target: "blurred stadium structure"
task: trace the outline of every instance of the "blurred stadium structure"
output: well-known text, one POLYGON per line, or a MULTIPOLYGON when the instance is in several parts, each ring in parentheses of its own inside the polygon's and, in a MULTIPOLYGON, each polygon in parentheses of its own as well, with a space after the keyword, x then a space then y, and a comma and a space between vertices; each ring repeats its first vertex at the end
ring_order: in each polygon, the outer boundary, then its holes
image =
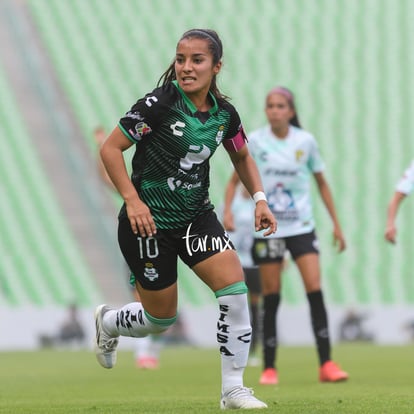
MULTIPOLYGON (((232 97, 248 132, 264 124, 264 95, 274 85, 284 85, 295 91, 301 123, 316 136, 327 164, 327 176, 331 184, 348 243, 348 250, 339 257, 331 246, 331 225, 321 203, 314 204, 321 244, 325 294, 332 309, 332 327, 350 307, 368 310, 377 342, 404 342, 403 324, 414 316, 414 282, 411 250, 414 243, 414 208, 401 209, 399 243, 395 248, 384 243, 385 207, 399 176, 414 156, 414 116, 414 81, 412 76, 414 33, 414 2, 410 0, 277 0, 225 0, 150 0, 0 0, 0 321, 1 331, 0 348, 34 346, 34 334, 41 325, 55 326, 67 304, 75 302, 85 311, 85 322, 91 325, 90 309, 102 301, 115 304, 129 300, 125 271, 116 240, 117 202, 100 181, 96 168, 92 130, 99 124, 110 130, 136 99, 152 89, 173 58, 176 41, 185 30, 196 26, 216 29, 224 41, 224 67, 219 79, 221 90, 232 97), (18 328, 30 314, 34 321, 22 334, 18 328)), ((307 320, 302 322, 306 298, 293 265, 287 270, 284 281, 281 341, 301 343, 312 339, 307 320), (298 326, 293 334, 288 324, 298 326)), ((180 304, 189 321, 215 313, 214 296, 184 267, 180 266, 180 304)), ((211 197, 219 208, 224 184, 232 169, 223 149, 214 158, 211 197)), ((192 328, 194 336, 202 342, 206 324, 197 322, 192 328)))

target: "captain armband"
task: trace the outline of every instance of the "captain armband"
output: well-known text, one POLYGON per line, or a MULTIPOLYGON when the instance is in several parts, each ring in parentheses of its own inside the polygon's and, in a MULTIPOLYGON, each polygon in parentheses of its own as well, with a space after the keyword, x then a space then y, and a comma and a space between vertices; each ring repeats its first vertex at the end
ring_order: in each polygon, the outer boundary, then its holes
POLYGON ((247 139, 242 129, 232 138, 223 140, 223 145, 228 152, 238 152, 245 144, 247 139))

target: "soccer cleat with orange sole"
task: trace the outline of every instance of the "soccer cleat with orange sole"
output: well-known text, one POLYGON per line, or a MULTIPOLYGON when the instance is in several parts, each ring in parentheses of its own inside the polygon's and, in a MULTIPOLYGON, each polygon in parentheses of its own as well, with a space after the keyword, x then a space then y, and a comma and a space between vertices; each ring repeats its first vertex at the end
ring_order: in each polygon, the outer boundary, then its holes
POLYGON ((319 378, 320 382, 335 382, 346 381, 349 377, 348 373, 341 370, 339 366, 332 361, 327 361, 320 367, 319 374, 319 378))
POLYGON ((277 371, 273 368, 266 368, 263 372, 260 378, 259 383, 262 385, 274 385, 278 384, 278 376, 277 371))
POLYGON ((145 369, 153 370, 159 368, 159 361, 157 358, 149 356, 143 356, 136 359, 136 364, 138 368, 145 369))

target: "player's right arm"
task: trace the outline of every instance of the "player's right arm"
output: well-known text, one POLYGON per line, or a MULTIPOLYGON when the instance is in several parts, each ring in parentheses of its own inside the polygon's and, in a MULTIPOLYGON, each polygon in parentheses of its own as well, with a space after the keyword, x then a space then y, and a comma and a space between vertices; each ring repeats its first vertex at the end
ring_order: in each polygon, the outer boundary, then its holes
POLYGON ((132 146, 133 144, 121 130, 117 125, 111 133, 102 146, 100 152, 101 157, 107 172, 112 182, 124 200, 128 217, 131 224, 132 231, 136 234, 140 234, 142 237, 151 236, 156 233, 156 229, 154 221, 148 206, 140 199, 137 191, 128 174, 123 155, 123 152, 132 146))

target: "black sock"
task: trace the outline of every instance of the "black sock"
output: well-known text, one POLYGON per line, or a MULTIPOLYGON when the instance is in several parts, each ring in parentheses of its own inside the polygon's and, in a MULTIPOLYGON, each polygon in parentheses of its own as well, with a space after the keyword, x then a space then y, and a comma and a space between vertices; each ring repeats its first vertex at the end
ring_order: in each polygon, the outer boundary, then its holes
POLYGON ((329 336, 328 323, 326 309, 324 303, 322 292, 320 290, 318 291, 311 292, 307 294, 310 307, 311 319, 314 336, 316 341, 317 349, 320 365, 321 365, 330 359, 330 355, 331 349, 329 336))
POLYGON ((263 301, 264 312, 263 317, 263 338, 264 360, 264 368, 275 368, 275 364, 277 341, 276 319, 278 307, 280 302, 280 294, 276 293, 278 294, 273 294, 264 296, 263 301))

